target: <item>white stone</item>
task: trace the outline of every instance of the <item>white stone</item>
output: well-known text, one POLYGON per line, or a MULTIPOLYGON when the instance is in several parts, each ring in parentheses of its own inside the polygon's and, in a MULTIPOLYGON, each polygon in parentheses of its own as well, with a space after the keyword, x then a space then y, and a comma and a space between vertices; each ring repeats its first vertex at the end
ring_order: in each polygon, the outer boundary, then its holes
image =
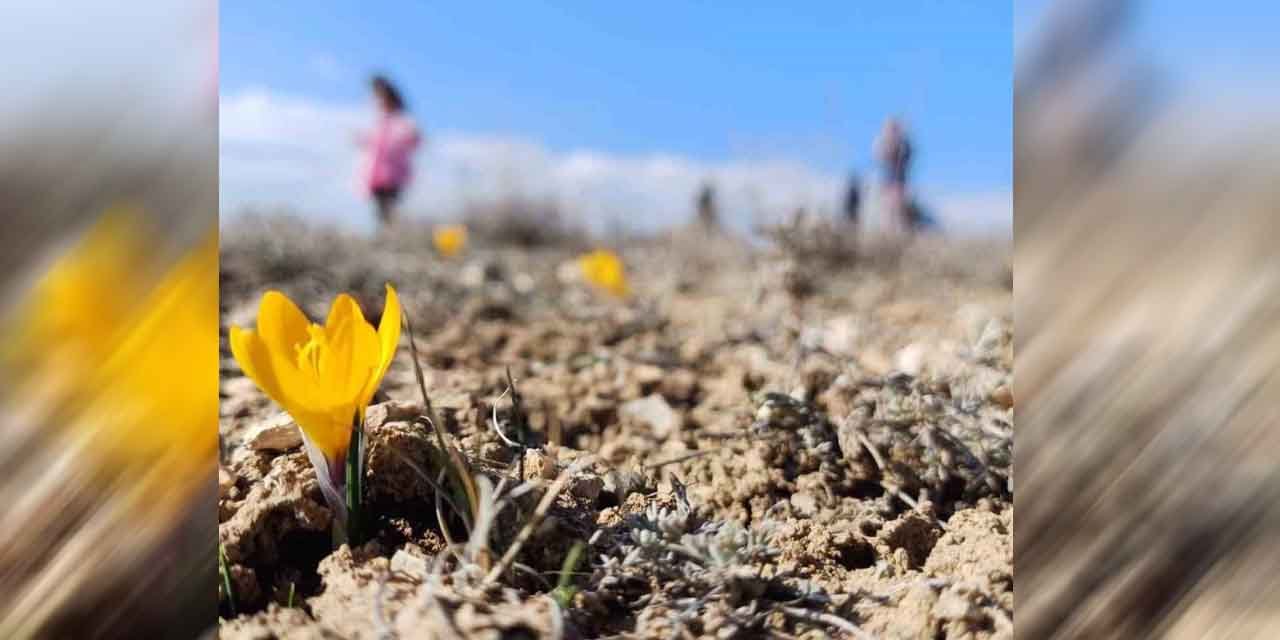
POLYGON ((302 445, 302 436, 298 427, 289 415, 281 413, 267 420, 253 428, 246 440, 249 447, 257 451, 269 451, 282 452, 292 450, 302 445))
POLYGON ((394 573, 402 573, 415 578, 422 579, 427 575, 428 569, 428 565, 425 559, 412 554, 402 548, 394 554, 390 561, 390 570, 394 573))
POLYGON ((897 370, 912 376, 919 376, 924 367, 927 351, 927 347, 921 343, 913 343, 898 351, 894 357, 894 366, 897 370))
POLYGON ((680 416, 670 406, 660 394, 653 394, 643 398, 630 401, 622 405, 619 410, 620 415, 649 426, 657 439, 665 439, 675 433, 680 428, 680 416))

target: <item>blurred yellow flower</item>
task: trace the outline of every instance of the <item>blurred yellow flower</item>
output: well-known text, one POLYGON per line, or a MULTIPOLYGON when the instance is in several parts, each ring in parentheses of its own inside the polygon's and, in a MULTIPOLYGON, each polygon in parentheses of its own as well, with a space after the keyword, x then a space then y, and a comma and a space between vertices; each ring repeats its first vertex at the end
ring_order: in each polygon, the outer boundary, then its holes
POLYGON ((207 228, 201 244, 192 248, 170 244, 137 208, 119 207, 107 211, 79 240, 55 256, 0 324, 0 411, 10 417, 0 435, 9 481, 0 488, 13 496, 3 517, 8 531, 0 548, 0 567, 23 567, 38 559, 29 571, 9 572, 10 597, 0 608, 0 637, 42 637, 51 621, 75 609, 75 603, 134 585, 160 561, 168 568, 175 560, 164 555, 181 529, 199 521, 216 487, 218 432, 218 232, 207 228), (123 540, 111 534, 128 531, 123 540))
MULTIPOLYGON (((144 257, 149 256, 140 211, 125 207, 117 207, 108 211, 80 242, 58 257, 33 285, 15 317, 9 318, 4 327, 5 339, 0 344, 0 353, 6 367, 33 380, 44 374, 57 378, 61 384, 75 385, 71 379, 87 372, 107 357, 118 341, 120 333, 129 326, 129 318, 148 271, 144 257)), ((46 387, 53 380, 41 379, 35 385, 46 387)))
POLYGON ((435 248, 439 254, 447 258, 457 255, 465 249, 467 241, 467 230, 465 226, 459 225, 445 225, 433 229, 433 241, 435 248))
MULTIPOLYGON (((210 465, 217 455, 218 383, 217 365, 218 305, 218 248, 216 231, 210 231, 200 246, 183 257, 137 305, 138 312, 121 335, 118 344, 97 370, 94 384, 101 393, 101 409, 112 409, 117 421, 130 429, 127 438, 114 437, 101 444, 103 452, 125 459, 148 460, 154 466, 174 471, 210 465)), ((162 480, 172 486, 173 477, 162 480)))
POLYGON ((34 428, 37 415, 57 424, 57 429, 92 468, 147 496, 148 508, 179 503, 204 486, 212 475, 217 448, 218 245, 216 228, 207 232, 201 244, 180 256, 176 264, 161 263, 147 247, 152 233, 138 209, 119 206, 108 211, 82 240, 57 258, 34 285, 13 319, 1 331, 0 366, 9 380, 3 399, 26 406, 34 428))
POLYGON ((401 309, 395 290, 387 284, 384 310, 377 331, 364 317, 359 305, 349 295, 341 294, 333 301, 325 325, 312 324, 295 304, 279 291, 269 291, 264 295, 258 313, 256 331, 231 327, 230 339, 233 355, 243 370, 270 398, 283 407, 301 428, 308 455, 317 472, 324 495, 341 520, 345 521, 344 470, 354 424, 363 424, 364 412, 392 361, 400 336, 401 309))
POLYGON ((629 295, 630 289, 622 261, 616 254, 605 250, 596 250, 579 258, 579 263, 584 277, 589 283, 618 297, 625 297, 629 295))

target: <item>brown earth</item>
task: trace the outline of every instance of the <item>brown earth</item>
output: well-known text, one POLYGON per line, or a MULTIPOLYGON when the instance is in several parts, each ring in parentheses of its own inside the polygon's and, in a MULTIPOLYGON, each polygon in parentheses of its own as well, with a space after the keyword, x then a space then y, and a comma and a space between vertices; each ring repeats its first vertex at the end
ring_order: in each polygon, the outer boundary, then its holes
POLYGON ((330 515, 290 420, 243 377, 224 345, 220 538, 227 554, 235 599, 220 591, 223 638, 632 637, 748 637, 1011 638, 1013 617, 1011 291, 1007 247, 922 238, 903 248, 884 241, 864 241, 857 257, 807 250, 800 241, 759 249, 723 237, 686 234, 621 243, 636 295, 624 302, 599 295, 579 281, 571 260, 581 246, 505 248, 480 237, 465 258, 449 261, 434 257, 427 234, 414 228, 380 240, 298 227, 286 220, 255 220, 228 229, 223 240, 223 325, 251 326, 263 290, 280 288, 317 319, 337 292, 352 292, 376 323, 385 281, 395 283, 411 318, 430 396, 451 442, 509 503, 475 553, 457 552, 468 531, 432 488, 440 457, 423 410, 406 337, 369 415, 369 498, 377 515, 372 542, 331 550, 330 515), (555 498, 515 558, 514 568, 486 581, 483 569, 508 550, 548 491, 555 498), (565 607, 550 596, 574 542, 588 544, 565 607), (525 422, 523 455, 502 441, 491 424, 496 420, 509 437, 525 422), (519 414, 506 393, 508 367, 522 399, 519 414))

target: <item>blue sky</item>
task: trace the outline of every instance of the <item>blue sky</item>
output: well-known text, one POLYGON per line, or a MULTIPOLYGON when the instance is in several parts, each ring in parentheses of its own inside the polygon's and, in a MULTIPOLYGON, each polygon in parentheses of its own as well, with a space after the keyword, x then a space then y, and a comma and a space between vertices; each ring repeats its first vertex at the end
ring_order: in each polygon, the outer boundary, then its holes
POLYGON ((1000 2, 807 3, 802 12, 778 3, 743 3, 733 8, 717 3, 507 3, 500 11, 487 4, 398 2, 359 3, 253 2, 238 0, 221 3, 222 92, 258 86, 329 100, 365 100, 364 77, 369 70, 384 69, 403 84, 417 115, 430 126, 535 136, 553 149, 588 147, 624 153, 673 152, 713 161, 744 155, 770 154, 800 159, 832 171, 869 162, 868 144, 884 114, 906 112, 919 140, 920 179, 949 187, 988 187, 1010 183, 1012 11, 1000 2))
MULTIPOLYGON (((871 171, 870 145, 885 115, 903 113, 916 140, 916 175, 924 193, 998 201, 1012 189, 1012 10, 1008 4, 993 2, 809 2, 800 10, 777 3, 507 3, 498 10, 486 4, 391 1, 372 3, 255 2, 230 0, 221 3, 221 86, 225 143, 244 128, 227 122, 228 114, 243 121, 251 93, 281 112, 283 100, 306 100, 322 108, 367 106, 366 78, 371 71, 384 71, 401 84, 413 112, 430 134, 443 131, 531 142, 555 158, 580 151, 622 160, 663 157, 718 176, 743 163, 789 164, 815 172, 794 194, 823 190, 822 202, 837 200, 839 187, 812 186, 842 180, 849 170, 871 171)), ((230 190, 263 192, 248 183, 252 176, 233 170, 223 174, 224 201, 242 203, 230 190)), ((994 217, 1007 218, 1012 204, 1000 204, 994 217)), ((419 185, 420 197, 439 185, 419 185)), ((223 155, 224 165, 244 156, 223 155)))

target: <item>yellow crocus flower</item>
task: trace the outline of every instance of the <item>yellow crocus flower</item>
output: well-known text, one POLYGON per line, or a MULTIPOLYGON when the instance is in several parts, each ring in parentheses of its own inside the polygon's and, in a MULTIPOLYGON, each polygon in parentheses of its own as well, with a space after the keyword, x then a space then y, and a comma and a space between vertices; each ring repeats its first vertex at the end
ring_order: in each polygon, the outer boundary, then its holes
POLYGON ((467 228, 461 225, 446 225, 435 228, 433 232, 433 243, 438 253, 447 258, 455 256, 464 250, 467 242, 467 228))
POLYGON ((79 601, 126 589, 151 575, 157 559, 176 570, 200 570, 198 558, 166 558, 165 553, 192 523, 202 522, 200 504, 215 488, 218 436, 218 229, 207 228, 202 242, 175 255, 138 209, 119 208, 107 211, 79 240, 59 253, 0 325, 0 411, 12 412, 0 438, 5 446, 9 482, 0 488, 15 497, 7 502, 5 544, 0 546, 0 567, 21 567, 38 557, 40 564, 8 576, 9 597, 0 607, 0 637, 43 637, 73 614, 79 601), (127 540, 109 535, 127 530, 127 540))
POLYGON ((47 388, 53 381, 60 390, 76 391, 83 376, 109 355, 136 312, 133 302, 145 288, 145 275, 156 268, 143 259, 149 255, 140 210, 117 206, 108 211, 80 242, 63 253, 34 284, 18 314, 6 320, 0 330, 5 336, 0 342, 0 363, 15 372, 27 374, 37 388, 47 388))
MULTIPOLYGON (((188 475, 195 475, 190 469, 203 468, 216 457, 218 405, 217 386, 218 243, 215 229, 168 271, 138 306, 138 311, 113 352, 99 366, 95 378, 88 382, 101 396, 99 416, 116 416, 119 424, 105 433, 111 436, 99 445, 100 451, 155 468, 165 466, 163 461, 172 460, 185 464, 188 475), (117 437, 127 429, 128 437, 117 437)), ((162 482, 171 490, 180 481, 171 476, 162 482)), ((176 472, 185 470, 181 465, 172 469, 176 472)))
POLYGON ((627 279, 624 266, 620 258, 612 252, 604 250, 596 250, 579 258, 580 267, 586 280, 593 285, 619 297, 625 297, 629 295, 630 289, 627 279))
POLYGON ((162 493, 180 502, 192 491, 206 486, 193 470, 208 467, 217 447, 217 402, 218 241, 216 228, 207 232, 200 244, 187 250, 174 265, 163 264, 146 256, 148 228, 140 210, 119 207, 109 210, 80 242, 61 254, 34 286, 17 315, 0 329, 4 339, 0 354, 0 374, 13 380, 0 394, 8 401, 31 404, 29 416, 44 415, 82 449, 91 465, 149 496, 148 507, 156 508, 162 493), (171 462, 177 465, 167 479, 153 487, 139 480, 140 470, 154 470, 171 462))
POLYGON ((387 284, 384 310, 377 331, 365 318, 357 302, 345 293, 333 300, 325 325, 312 324, 295 304, 279 291, 268 291, 262 298, 255 331, 232 327, 230 333, 231 351, 243 370, 271 399, 283 407, 300 426, 309 458, 316 469, 322 491, 341 522, 347 515, 342 490, 345 485, 344 469, 354 423, 363 424, 364 412, 392 361, 400 336, 401 308, 394 288, 387 284))

